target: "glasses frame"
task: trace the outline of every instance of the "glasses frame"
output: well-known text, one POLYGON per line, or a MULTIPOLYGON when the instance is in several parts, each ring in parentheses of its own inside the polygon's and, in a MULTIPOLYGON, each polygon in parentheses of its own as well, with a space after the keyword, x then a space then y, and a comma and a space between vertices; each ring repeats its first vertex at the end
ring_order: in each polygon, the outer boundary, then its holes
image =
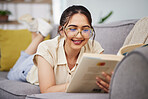
MULTIPOLYGON (((82 29, 79 31, 77 31, 79 32, 72 37, 75 37, 80 33, 83 38, 87 38, 85 37, 84 37, 82 33, 82 29)), ((93 28, 89 28, 92 30, 91 36, 88 38, 91 38, 93 36, 94 32, 93 28)), ((64 29, 64 33, 67 35, 65 30, 66 28, 66 30, 70 28, 67 27, 67 28, 63 26, 62 28, 64 29)))

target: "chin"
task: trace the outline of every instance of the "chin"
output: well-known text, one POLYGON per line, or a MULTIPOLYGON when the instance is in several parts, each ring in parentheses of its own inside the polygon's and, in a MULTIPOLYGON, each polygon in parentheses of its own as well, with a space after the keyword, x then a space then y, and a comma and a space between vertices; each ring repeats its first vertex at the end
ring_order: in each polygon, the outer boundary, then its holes
POLYGON ((74 45, 76 44, 71 44, 71 48, 75 50, 79 50, 86 44, 74 45))
POLYGON ((74 46, 71 48, 75 50, 79 50, 84 46, 79 47, 81 46, 77 47, 79 46, 74 46))

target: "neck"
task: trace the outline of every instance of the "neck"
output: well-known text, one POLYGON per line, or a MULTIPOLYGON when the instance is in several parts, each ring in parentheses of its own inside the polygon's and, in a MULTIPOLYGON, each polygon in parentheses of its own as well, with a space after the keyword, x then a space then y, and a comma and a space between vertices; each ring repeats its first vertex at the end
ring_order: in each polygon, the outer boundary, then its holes
POLYGON ((65 48, 66 57, 69 59, 77 59, 79 54, 80 50, 72 50, 74 49, 65 48))
POLYGON ((78 56, 80 52, 80 50, 75 50, 65 46, 64 45, 65 53, 68 65, 70 70, 75 66, 78 56))

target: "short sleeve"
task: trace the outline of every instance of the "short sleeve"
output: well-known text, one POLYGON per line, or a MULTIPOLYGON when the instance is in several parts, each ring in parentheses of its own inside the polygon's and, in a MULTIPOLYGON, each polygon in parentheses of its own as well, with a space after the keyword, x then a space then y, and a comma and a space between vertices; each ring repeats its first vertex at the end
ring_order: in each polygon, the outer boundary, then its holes
POLYGON ((104 52, 104 50, 100 44, 99 42, 95 41, 94 40, 94 44, 92 46, 92 52, 96 53, 100 53, 104 52))
POLYGON ((48 47, 46 43, 45 42, 41 42, 43 43, 40 43, 37 49, 37 51, 35 55, 33 60, 35 65, 37 66, 36 56, 39 55, 43 57, 48 63, 49 61, 49 65, 50 63, 52 67, 54 62, 52 61, 54 60, 53 57, 54 59, 53 54, 53 48, 52 47, 48 47), (49 48, 50 48, 50 49, 49 50, 49 48))

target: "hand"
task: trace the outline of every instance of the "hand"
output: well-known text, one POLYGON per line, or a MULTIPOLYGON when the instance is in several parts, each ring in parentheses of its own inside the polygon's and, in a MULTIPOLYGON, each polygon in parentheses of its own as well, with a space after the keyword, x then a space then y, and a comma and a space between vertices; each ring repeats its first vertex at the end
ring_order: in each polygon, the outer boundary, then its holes
MULTIPOLYGON (((109 92, 109 86, 111 78, 111 75, 108 74, 104 72, 102 72, 102 75, 105 77, 106 81, 103 81, 100 77, 96 77, 96 81, 97 79, 96 83, 98 86, 106 92, 109 92)), ((113 75, 113 72, 112 73, 113 75)))

